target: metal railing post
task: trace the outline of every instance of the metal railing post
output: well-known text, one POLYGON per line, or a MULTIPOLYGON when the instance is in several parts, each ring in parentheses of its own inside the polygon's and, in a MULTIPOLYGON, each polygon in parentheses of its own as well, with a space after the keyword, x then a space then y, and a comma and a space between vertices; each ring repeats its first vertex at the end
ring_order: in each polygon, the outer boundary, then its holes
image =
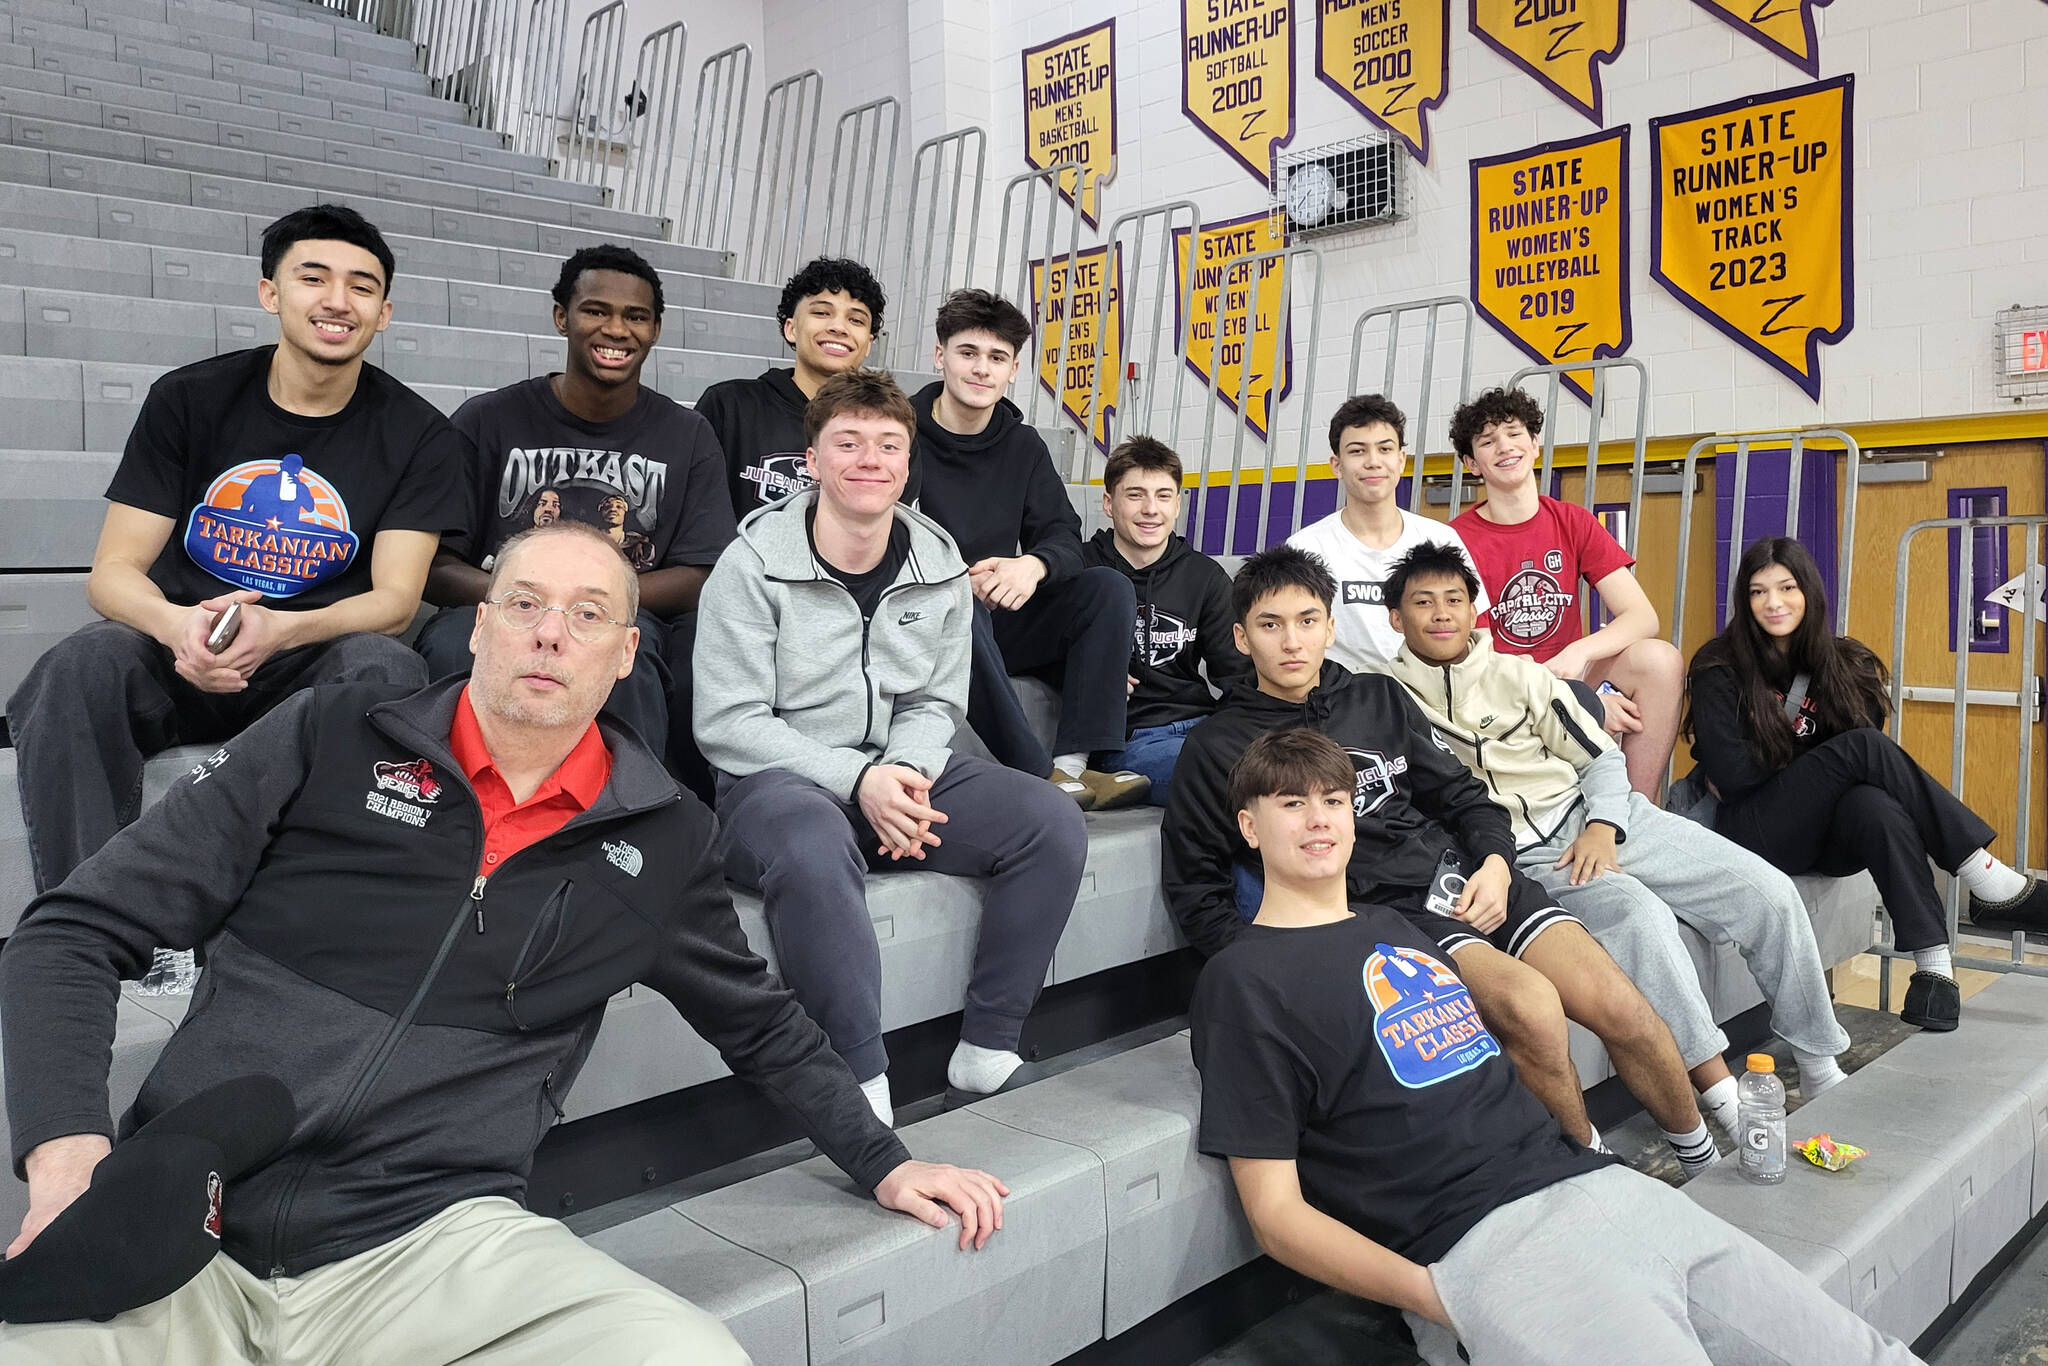
POLYGON ((1565 376, 1588 371, 1592 374, 1587 441, 1581 503, 1589 512, 1594 507, 1600 447, 1604 436, 1606 377, 1610 370, 1630 369, 1637 377, 1635 430, 1632 445, 1626 550, 1635 554, 1640 518, 1641 488, 1646 457, 1650 377, 1647 365, 1638 358, 1621 356, 1519 369, 1508 381, 1508 388, 1519 387, 1524 379, 1543 376, 1547 381, 1544 411, 1553 418, 1544 424, 1541 492, 1550 493, 1558 434, 1555 416, 1559 410, 1565 376))
POLYGON ((615 129, 610 121, 620 110, 619 80, 624 58, 626 10, 624 0, 612 0, 586 17, 581 35, 572 121, 559 166, 563 179, 610 188, 615 129))
POLYGON ((743 43, 728 47, 706 59, 700 69, 680 202, 675 218, 676 241, 730 250, 733 212, 738 196, 739 152, 742 143, 753 56, 750 46, 743 43))
MULTIPOLYGON (((1386 362, 1379 393, 1400 403, 1396 392, 1401 331, 1405 315, 1419 312, 1425 316, 1425 334, 1415 402, 1408 412, 1411 447, 1410 510, 1420 513, 1424 503, 1424 473, 1432 400, 1437 389, 1435 375, 1441 315, 1447 310, 1457 313, 1462 323, 1461 359, 1453 406, 1461 404, 1469 397, 1473 356, 1473 308, 1466 296, 1444 296, 1374 307, 1362 312, 1354 325, 1352 349, 1345 393, 1347 398, 1358 393, 1367 330, 1374 321, 1385 318, 1386 362)), ((1456 516, 1460 510, 1463 476, 1462 462, 1452 454, 1449 515, 1456 516)))
POLYGON ((969 147, 972 151, 972 195, 965 227, 967 245, 960 285, 971 282, 985 173, 988 134, 977 126, 929 138, 914 150, 900 270, 895 283, 902 296, 896 307, 903 323, 892 351, 898 368, 917 368, 924 338, 932 331, 935 305, 956 287, 953 266, 962 226, 960 221, 962 192, 968 178, 969 147), (949 152, 952 168, 950 191, 942 188, 949 152), (918 223, 920 206, 925 210, 922 233, 918 223))
POLYGON ((864 263, 879 259, 876 252, 885 252, 900 137, 901 106, 893 96, 886 96, 845 110, 836 123, 820 252, 826 255, 849 256, 864 263), (875 211, 874 199, 878 169, 883 183, 879 215, 875 211), (886 162, 880 149, 884 124, 889 129, 886 162), (845 184, 843 213, 839 210, 842 180, 845 184), (854 203, 856 187, 860 190, 860 207, 856 213, 854 203), (867 136, 865 159, 860 148, 863 133, 867 136))
POLYGON ((614 205, 628 212, 664 218, 682 112, 683 88, 681 78, 687 52, 687 26, 676 20, 648 34, 639 47, 629 99, 636 101, 628 113, 626 159, 614 205))
MULTIPOLYGON (((1073 164, 1061 164, 1015 175, 1006 183, 997 242, 994 291, 1008 296, 1031 320, 1035 365, 1042 368, 1048 342, 1043 332, 1049 300, 1055 233, 1061 201, 1060 184, 1071 175, 1076 181, 1074 197, 1077 204, 1088 176, 1084 168, 1073 164), (1044 243, 1040 256, 1033 258, 1033 239, 1039 188, 1043 185, 1048 201, 1044 243), (1011 223, 1021 193, 1022 210, 1014 286, 1009 283, 1011 223), (1034 259, 1045 264, 1045 288, 1034 289, 1031 273, 1034 259)), ((1039 396, 1038 369, 1034 369, 1029 401, 1021 401, 1028 424, 1036 425, 1039 396)), ((1070 210, 1074 215, 1069 257, 1079 254, 1079 210, 1070 210)))
MULTIPOLYGON (((1142 371, 1142 408, 1136 430, 1155 435, 1160 346, 1167 344, 1169 361, 1176 369, 1174 435, 1178 428, 1179 381, 1184 377, 1185 339, 1165 315, 1174 265, 1176 219, 1184 213, 1190 238, 1200 227, 1200 210, 1192 200, 1182 200, 1124 214, 1111 223, 1104 237, 1110 269, 1117 267, 1120 238, 1127 227, 1132 230, 1132 246, 1121 262, 1126 269, 1121 282, 1119 304, 1123 326, 1116 352, 1127 365, 1131 358, 1123 353, 1122 340, 1134 335, 1145 335, 1150 341, 1142 371), (1157 259, 1154 270, 1152 326, 1140 329, 1137 322, 1145 293, 1141 286, 1152 221, 1157 220, 1157 259)), ((1103 404, 1106 346, 1098 346, 1092 371, 1086 435, 1078 482, 1088 484, 1093 476, 1095 415, 1103 404)), ((1112 450, 1132 422, 1126 387, 1118 376, 1119 405, 1105 423, 1103 448, 1112 450)), ((1175 318, 1187 316, 1184 307, 1175 318)), ((1107 307, 1103 326, 1109 325, 1107 307)))
POLYGON ((568 0, 531 0, 523 45, 522 91, 511 131, 515 149, 525 155, 551 156, 561 94, 569 10, 568 0))
POLYGON ((776 282, 791 273, 802 257, 817 144, 823 84, 821 74, 812 68, 771 84, 765 96, 754 189, 750 204, 743 278, 776 282))

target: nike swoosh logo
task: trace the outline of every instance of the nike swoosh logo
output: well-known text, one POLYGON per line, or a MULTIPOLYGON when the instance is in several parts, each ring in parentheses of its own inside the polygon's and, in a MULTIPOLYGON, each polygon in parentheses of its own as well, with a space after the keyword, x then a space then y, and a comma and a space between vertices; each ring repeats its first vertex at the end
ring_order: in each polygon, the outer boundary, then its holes
POLYGON ((903 613, 899 618, 896 624, 901 627, 923 619, 925 615, 921 612, 912 611, 903 613))

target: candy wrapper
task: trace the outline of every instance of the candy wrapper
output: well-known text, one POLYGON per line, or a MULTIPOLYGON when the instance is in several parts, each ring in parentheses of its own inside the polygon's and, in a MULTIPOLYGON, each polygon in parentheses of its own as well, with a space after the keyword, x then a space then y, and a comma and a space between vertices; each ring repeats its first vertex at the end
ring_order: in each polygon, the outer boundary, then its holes
POLYGON ((1866 1150, 1851 1144, 1835 1142, 1826 1132, 1809 1138, 1797 1145, 1797 1151, 1815 1165, 1829 1171, 1838 1171, 1866 1154, 1866 1150))

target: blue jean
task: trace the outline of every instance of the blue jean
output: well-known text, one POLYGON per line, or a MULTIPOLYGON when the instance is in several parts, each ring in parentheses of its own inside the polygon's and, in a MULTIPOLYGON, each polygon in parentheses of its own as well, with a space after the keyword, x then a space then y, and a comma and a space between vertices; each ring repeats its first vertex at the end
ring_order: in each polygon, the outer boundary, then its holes
POLYGON ((1149 804, 1162 808, 1166 805, 1171 778, 1186 736, 1204 718, 1196 717, 1160 726, 1141 728, 1131 733, 1124 749, 1104 761, 1106 771, 1130 770, 1141 774, 1150 780, 1149 804))

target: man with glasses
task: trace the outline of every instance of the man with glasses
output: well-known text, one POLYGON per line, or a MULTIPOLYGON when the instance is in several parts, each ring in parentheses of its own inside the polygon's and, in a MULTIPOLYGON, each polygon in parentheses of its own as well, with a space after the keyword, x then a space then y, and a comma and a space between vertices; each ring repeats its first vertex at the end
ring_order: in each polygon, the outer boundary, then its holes
POLYGON ((119 979, 147 962, 152 944, 210 944, 208 1004, 188 1015, 150 1073, 121 1134, 223 1081, 254 1072, 285 1079, 295 1098, 296 1131, 278 1153, 226 1186, 219 1206, 221 1253, 179 1290, 110 1321, 0 1326, 0 1359, 21 1364, 153 1359, 175 1366, 317 1360, 515 1366, 570 1360, 726 1366, 746 1358, 719 1322, 518 1205, 547 1118, 558 1115, 615 992, 639 982, 662 992, 732 1067, 790 1105, 822 1149, 879 1202, 941 1228, 955 1209, 961 1247, 982 1245, 1001 1220, 1002 1183, 983 1173, 915 1161, 874 1115, 824 1035, 749 949, 725 890, 709 812, 677 789, 641 739, 598 714, 614 682, 632 670, 638 579, 603 532, 568 520, 508 540, 472 624, 473 674, 413 693, 383 684, 302 691, 236 738, 27 912, 0 959, 0 1011, 14 1160, 29 1180, 30 1210, 7 1255, 18 1255, 86 1188, 113 1135, 106 1081, 119 979))
POLYGON ((748 515, 703 589, 695 720, 696 739, 715 770, 727 875, 760 890, 782 973, 845 1059, 884 1123, 893 1118, 882 1029, 880 953, 866 900, 866 872, 912 866, 987 880, 960 1038, 947 1066, 949 1105, 1020 1086, 1038 1075, 1017 1053, 1020 1036, 1075 898, 1088 849, 1083 816, 1072 800, 1041 778, 952 750, 967 702, 973 599, 967 568, 944 529, 900 503, 916 419, 910 402, 886 372, 862 370, 824 379, 806 408, 808 489, 748 515))

